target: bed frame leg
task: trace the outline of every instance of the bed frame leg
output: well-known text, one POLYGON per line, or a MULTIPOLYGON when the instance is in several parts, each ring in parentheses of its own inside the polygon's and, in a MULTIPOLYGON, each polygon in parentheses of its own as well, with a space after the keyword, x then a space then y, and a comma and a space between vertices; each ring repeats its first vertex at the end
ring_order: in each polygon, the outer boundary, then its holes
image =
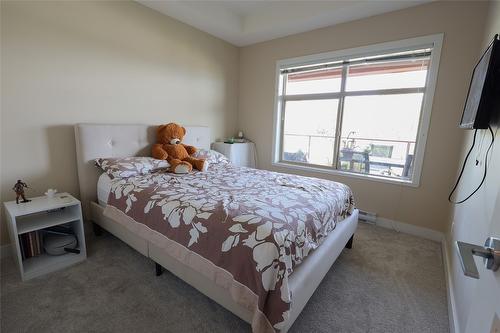
POLYGON ((159 264, 155 262, 155 264, 156 276, 160 276, 162 274, 163 270, 162 266, 159 264))
POLYGON ((102 234, 102 227, 97 224, 98 223, 93 222, 93 231, 96 237, 97 236, 101 236, 102 234))
POLYGON ((353 240, 354 235, 352 235, 350 239, 348 241, 345 246, 345 248, 350 249, 352 248, 353 240))

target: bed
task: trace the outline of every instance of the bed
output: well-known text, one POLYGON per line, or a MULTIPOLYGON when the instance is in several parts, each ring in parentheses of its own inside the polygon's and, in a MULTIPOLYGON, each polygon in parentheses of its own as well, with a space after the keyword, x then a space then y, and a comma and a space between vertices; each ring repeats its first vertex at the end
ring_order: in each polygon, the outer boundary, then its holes
MULTIPOLYGON (((125 181, 115 182, 106 179, 94 165, 94 158, 105 157, 150 156, 151 144, 155 142, 155 126, 142 125, 77 124, 75 128, 78 173, 83 211, 87 219, 118 237, 140 253, 152 259, 157 265, 165 268, 251 325, 254 332, 287 331, 301 312, 307 302, 344 247, 350 247, 357 224, 357 210, 349 206, 345 187, 332 182, 227 165, 212 165, 208 173, 179 176, 164 173, 146 176, 138 181, 144 188, 137 187, 133 201, 114 194, 132 186, 125 181), (195 187, 197 191, 191 191, 191 202, 202 199, 213 202, 205 212, 200 210, 198 222, 173 224, 168 215, 175 209, 178 215, 180 205, 172 208, 158 207, 156 215, 143 214, 156 204, 180 191, 195 187), (338 211, 337 215, 319 219, 313 233, 304 230, 304 225, 291 229, 295 222, 284 222, 288 217, 299 221, 298 214, 308 214, 309 207, 326 204, 331 212, 338 211), (279 251, 271 262, 261 262, 256 252, 273 247, 267 242, 277 242, 279 251), (274 225, 284 225, 282 234, 265 232, 266 239, 256 236, 264 230, 275 229, 274 225), (172 240, 186 224, 184 244, 180 239, 172 240), (291 204, 282 198, 288 195, 295 200, 291 204), (159 188, 163 191, 153 192, 150 188, 159 188), (337 194, 344 202, 334 199, 337 194), (165 223, 158 222, 164 215, 165 223), (222 215, 225 223, 219 223, 222 215), (300 240, 292 243, 289 239, 300 240), (174 229, 175 234, 167 234, 174 229), (261 221, 265 216, 268 222, 261 221)), ((184 142, 202 149, 210 149, 210 129, 205 127, 188 127, 184 142)))

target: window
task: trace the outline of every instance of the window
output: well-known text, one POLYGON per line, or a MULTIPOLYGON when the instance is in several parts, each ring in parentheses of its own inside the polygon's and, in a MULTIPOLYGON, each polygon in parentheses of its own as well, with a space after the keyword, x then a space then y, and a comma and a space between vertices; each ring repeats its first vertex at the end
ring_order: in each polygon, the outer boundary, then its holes
POLYGON ((280 61, 277 67, 277 85, 274 163, 297 168, 347 174, 418 185, 437 71, 442 35, 436 35, 348 50, 280 61))

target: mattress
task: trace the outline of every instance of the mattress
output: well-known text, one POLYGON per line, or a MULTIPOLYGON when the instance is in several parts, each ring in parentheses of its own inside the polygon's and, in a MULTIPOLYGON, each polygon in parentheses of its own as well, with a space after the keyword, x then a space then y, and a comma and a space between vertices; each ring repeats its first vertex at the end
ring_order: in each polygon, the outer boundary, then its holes
POLYGON ((101 206, 105 207, 107 204, 108 199, 111 188, 111 184, 112 180, 111 179, 106 173, 102 173, 100 177, 98 178, 97 187, 97 194, 98 202, 101 206))

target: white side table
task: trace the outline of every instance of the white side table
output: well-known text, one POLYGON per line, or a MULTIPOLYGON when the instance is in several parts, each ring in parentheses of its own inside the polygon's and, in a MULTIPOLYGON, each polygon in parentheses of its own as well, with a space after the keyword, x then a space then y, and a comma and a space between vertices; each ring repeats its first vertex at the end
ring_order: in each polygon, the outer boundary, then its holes
POLYGON ((234 165, 255 168, 256 166, 256 151, 254 142, 239 143, 235 143, 231 144, 222 142, 213 142, 212 145, 212 149, 221 153, 227 157, 234 165))
POLYGON ((80 201, 67 193, 59 193, 53 198, 49 198, 45 196, 41 197, 30 198, 31 202, 17 204, 14 200, 4 203, 9 234, 14 258, 19 269, 23 281, 66 267, 86 259, 86 249, 83 224, 80 201), (30 232, 62 224, 69 225, 74 233, 78 240, 78 244, 79 254, 71 253, 55 256, 44 253, 23 260, 19 240, 19 235, 30 232))

